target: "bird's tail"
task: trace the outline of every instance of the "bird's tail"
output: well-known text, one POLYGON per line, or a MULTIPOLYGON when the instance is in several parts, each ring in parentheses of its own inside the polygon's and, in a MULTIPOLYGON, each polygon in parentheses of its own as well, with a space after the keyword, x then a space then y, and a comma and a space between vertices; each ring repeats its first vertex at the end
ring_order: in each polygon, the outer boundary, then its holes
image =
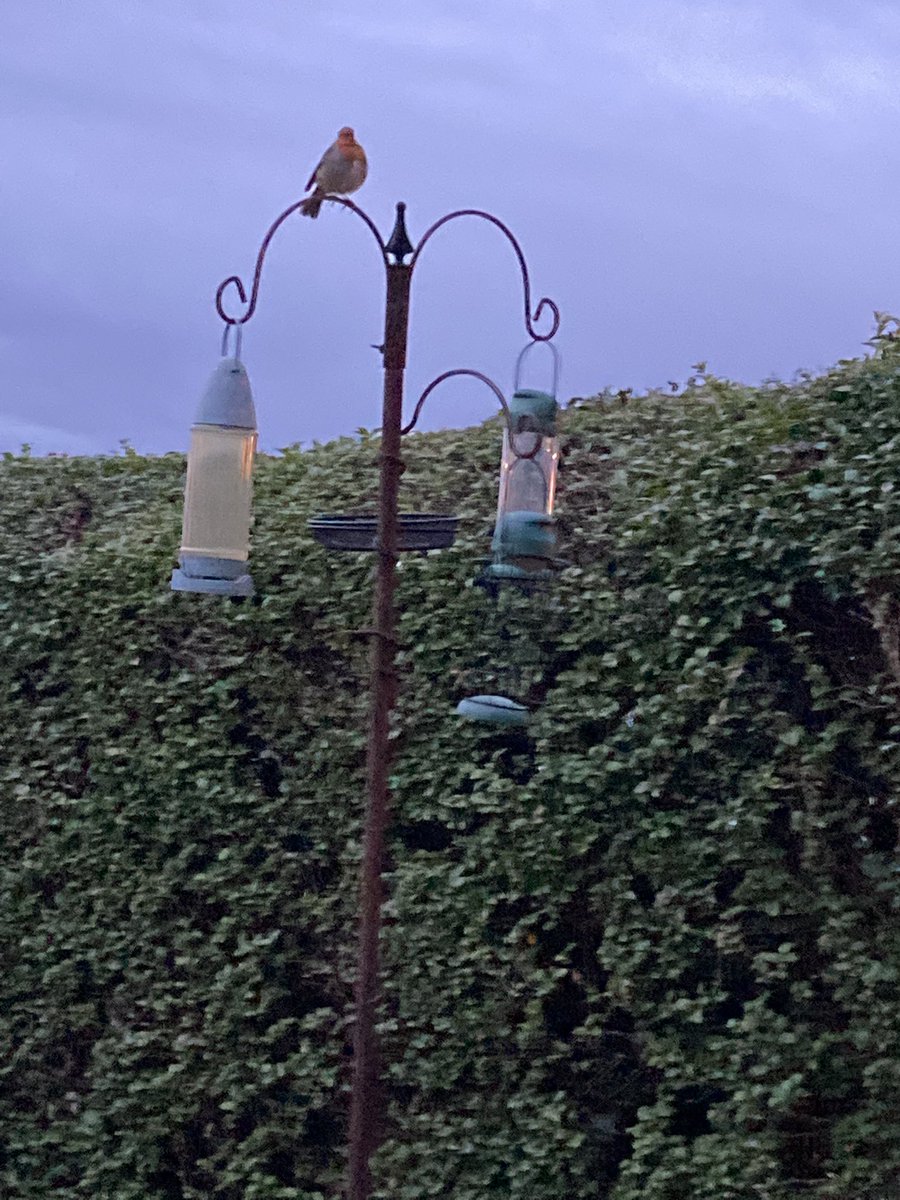
POLYGON ((312 194, 303 201, 300 210, 301 213, 314 219, 318 216, 320 210, 326 193, 323 192, 319 187, 312 194))

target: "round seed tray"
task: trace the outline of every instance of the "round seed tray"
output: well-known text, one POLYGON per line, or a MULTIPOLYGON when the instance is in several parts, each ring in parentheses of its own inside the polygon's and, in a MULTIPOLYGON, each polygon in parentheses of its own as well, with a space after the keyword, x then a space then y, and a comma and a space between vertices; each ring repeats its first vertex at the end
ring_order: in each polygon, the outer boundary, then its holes
MULTIPOLYGON (((333 516, 318 516, 308 519, 308 527, 315 538, 328 549, 348 551, 372 551, 376 549, 377 531, 377 517, 373 514, 342 514, 333 516)), ((400 514, 398 521, 398 550, 423 550, 448 548, 454 543, 458 517, 450 514, 400 514)))

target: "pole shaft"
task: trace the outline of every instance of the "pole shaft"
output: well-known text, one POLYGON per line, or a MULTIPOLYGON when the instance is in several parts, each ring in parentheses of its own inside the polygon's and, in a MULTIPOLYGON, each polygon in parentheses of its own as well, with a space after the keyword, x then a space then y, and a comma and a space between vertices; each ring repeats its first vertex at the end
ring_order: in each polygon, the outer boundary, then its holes
POLYGON ((367 750, 366 796, 359 895, 359 933, 353 1040, 354 1056, 349 1135, 348 1200, 369 1200, 371 1193, 370 1159, 378 1143, 382 1114, 379 1053, 375 1027, 378 1002, 379 938, 381 915, 383 851, 389 811, 390 719, 397 695, 394 597, 398 534, 398 487, 403 465, 400 457, 403 391, 409 308, 410 266, 396 264, 387 266, 384 354, 384 392, 381 437, 377 564, 373 618, 369 734, 367 750))

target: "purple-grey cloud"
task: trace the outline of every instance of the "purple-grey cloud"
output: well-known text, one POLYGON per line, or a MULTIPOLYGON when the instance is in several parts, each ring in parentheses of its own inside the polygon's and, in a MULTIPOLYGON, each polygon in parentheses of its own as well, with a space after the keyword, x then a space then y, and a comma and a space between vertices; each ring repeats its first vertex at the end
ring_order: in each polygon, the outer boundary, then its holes
MULTIPOLYGON (((5 264, 0 345, 5 376, 0 414, 0 449, 15 449, 23 428, 48 428, 60 451, 87 445, 115 451, 121 437, 150 452, 184 446, 197 394, 218 353, 219 331, 211 300, 219 280, 234 270, 248 278, 262 231, 299 194, 311 168, 341 123, 353 123, 369 154, 372 173, 358 199, 386 230, 397 199, 406 199, 412 236, 452 207, 487 207, 511 225, 529 257, 535 288, 561 303, 565 394, 684 378, 695 360, 749 381, 821 366, 860 350, 874 308, 891 308, 897 284, 885 246, 893 232, 897 184, 895 64, 900 43, 900 14, 885 3, 791 0, 693 2, 672 0, 428 2, 399 0, 383 13, 365 3, 95 0, 64 6, 49 0, 7 0, 0 54, 0 240, 5 264)), ((258 310, 243 343, 266 448, 335 435, 380 421, 379 360, 368 344, 381 339, 383 286, 374 250, 355 218, 332 209, 317 222, 289 221, 271 249, 258 310)), ((459 365, 484 369, 506 387, 523 334, 516 262, 494 230, 462 222, 433 241, 414 279, 409 388, 415 393, 437 372, 459 365)), ((425 425, 465 424, 489 414, 493 401, 471 384, 437 394, 425 425)))

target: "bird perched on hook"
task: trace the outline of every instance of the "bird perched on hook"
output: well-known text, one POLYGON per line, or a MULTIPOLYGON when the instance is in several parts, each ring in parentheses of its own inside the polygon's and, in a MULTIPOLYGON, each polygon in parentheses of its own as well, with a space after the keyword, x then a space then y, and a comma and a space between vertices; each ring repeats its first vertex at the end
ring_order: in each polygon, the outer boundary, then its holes
POLYGON ((325 152, 306 185, 306 190, 314 186, 314 192, 303 200, 300 211, 304 215, 316 218, 326 195, 332 193, 345 195, 356 191, 364 182, 367 172, 367 160, 363 149, 355 139, 354 130, 344 126, 339 132, 336 140, 325 152))

